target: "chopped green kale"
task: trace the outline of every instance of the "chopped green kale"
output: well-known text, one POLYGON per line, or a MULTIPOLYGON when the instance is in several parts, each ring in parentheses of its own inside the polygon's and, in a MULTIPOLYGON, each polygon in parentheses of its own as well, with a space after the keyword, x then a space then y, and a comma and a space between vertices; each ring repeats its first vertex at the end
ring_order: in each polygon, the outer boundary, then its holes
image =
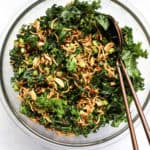
MULTIPOLYGON (((118 46, 113 43, 109 38, 108 27, 110 30, 110 23, 107 15, 99 12, 100 4, 100 0, 95 0, 91 2, 85 1, 73 0, 75 1, 65 6, 54 5, 46 10, 46 15, 40 17, 32 23, 28 25, 23 25, 17 35, 17 38, 14 42, 14 46, 10 51, 10 62, 13 68, 14 74, 11 80, 13 89, 18 92, 22 102, 20 106, 20 112, 25 115, 34 119, 47 128, 54 129, 66 134, 70 133, 87 136, 90 132, 95 132, 101 127, 109 123, 116 128, 124 121, 126 121, 125 108, 121 91, 119 80, 116 69, 116 62, 118 46)), ((132 29, 128 27, 122 27, 123 39, 123 51, 121 55, 136 91, 144 89, 144 80, 137 66, 139 56, 140 57, 147 58, 147 51, 142 49, 142 44, 134 42, 133 37, 132 29)), ((132 101, 132 96, 128 86, 126 86, 129 105, 132 101)))

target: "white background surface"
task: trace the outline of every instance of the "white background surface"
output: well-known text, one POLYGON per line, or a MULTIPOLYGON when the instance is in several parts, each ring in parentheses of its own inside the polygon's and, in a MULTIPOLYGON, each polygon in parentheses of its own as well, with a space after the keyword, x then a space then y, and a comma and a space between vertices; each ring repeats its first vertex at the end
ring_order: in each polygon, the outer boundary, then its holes
MULTIPOLYGON (((54 150, 58 149, 56 147, 46 148, 39 144, 40 143, 35 143, 31 137, 30 137, 20 130, 9 117, 0 103, 0 150, 49 150, 54 150)), ((31 0, 0 0, 0 34, 3 31, 14 16, 20 9, 31 0)), ((121 138, 119 142, 106 147, 101 149, 105 150, 132 150, 132 147, 129 134, 123 138, 121 138)), ((129 0, 135 7, 141 11, 141 12, 149 22, 150 24, 150 1, 148 0, 129 0)), ((142 150, 149 150, 150 148, 145 136, 141 125, 140 125, 136 128, 137 138, 138 136, 139 149, 142 150)), ((147 118, 149 121, 149 125, 150 123, 150 113, 147 114, 147 118)), ((95 150, 94 146, 91 150, 95 150)), ((69 150, 69 148, 64 149, 69 150)))

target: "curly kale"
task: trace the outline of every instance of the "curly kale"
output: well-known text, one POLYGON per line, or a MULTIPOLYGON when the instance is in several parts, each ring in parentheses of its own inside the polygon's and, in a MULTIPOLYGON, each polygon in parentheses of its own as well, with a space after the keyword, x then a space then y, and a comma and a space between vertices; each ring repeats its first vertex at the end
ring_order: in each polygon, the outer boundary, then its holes
MULTIPOLYGON (((104 46, 111 41, 106 36, 110 34, 107 32, 110 27, 109 20, 106 15, 99 12, 100 4, 100 0, 96 0, 91 2, 85 1, 73 0, 75 1, 65 6, 60 6, 54 5, 46 10, 46 15, 40 17, 35 21, 39 21, 38 31, 32 24, 28 25, 23 25, 19 32, 15 41, 14 47, 10 52, 10 62, 13 67, 14 75, 11 80, 13 89, 18 92, 23 100, 20 107, 20 112, 29 117, 36 119, 41 124, 48 128, 55 129, 63 132, 64 133, 73 133, 76 135, 82 135, 87 136, 91 131, 96 132, 98 128, 111 122, 111 126, 118 127, 121 122, 126 121, 125 110, 118 77, 115 72, 115 78, 108 78, 108 73, 104 66, 105 61, 101 60, 95 60, 98 56, 98 43, 104 46), (78 42, 78 45, 71 54, 67 53, 62 47, 63 47, 67 38, 72 36, 72 31, 79 31, 83 33, 80 37, 80 41, 87 38, 84 37, 91 37, 92 51, 86 63, 78 60, 76 56, 84 53, 88 53, 80 42, 78 42), (94 91, 99 100, 94 106, 93 111, 89 112, 86 117, 81 116, 81 114, 88 113, 84 110, 84 106, 90 96, 88 97, 89 92, 94 91), (88 71, 94 67, 101 70, 93 72, 90 79, 88 71), (87 119, 84 126, 80 124, 85 117, 87 119), (80 99, 84 102, 80 107, 77 105, 80 99), (96 61, 90 66, 91 57, 96 61), (86 86, 85 81, 90 80, 86 86), (92 68, 84 68, 86 65, 92 68), (86 102, 83 99, 87 96, 86 102), (93 65, 97 63, 97 68, 93 65), (79 74, 78 78, 74 75, 79 74), (97 113, 101 111, 102 115, 97 113), (98 36, 102 34, 102 38, 98 36), (40 38, 44 35, 43 39, 40 38)), ((123 51, 121 55, 136 91, 144 89, 144 80, 137 66, 139 56, 140 57, 147 58, 147 51, 142 49, 141 43, 134 43, 132 29, 128 27, 122 27, 123 39, 123 51)), ((107 65, 115 67, 117 54, 117 45, 109 50, 107 65)), ((132 97, 128 86, 126 85, 128 100, 131 104, 132 97)), ((77 36, 72 42, 73 44, 78 41, 77 36)))

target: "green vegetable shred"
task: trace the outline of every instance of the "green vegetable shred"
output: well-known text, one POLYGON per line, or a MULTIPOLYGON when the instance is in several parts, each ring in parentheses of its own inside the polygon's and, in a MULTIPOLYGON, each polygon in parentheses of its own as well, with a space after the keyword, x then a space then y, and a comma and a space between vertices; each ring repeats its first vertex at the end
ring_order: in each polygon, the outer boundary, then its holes
MULTIPOLYGON (((96 132, 101 127, 109 123, 114 127, 118 127, 121 122, 126 121, 125 110, 119 81, 115 63, 118 55, 118 45, 115 45, 107 35, 110 27, 109 21, 106 15, 99 12, 100 5, 100 1, 98 0, 91 2, 76 0, 64 6, 60 6, 54 5, 46 10, 46 15, 38 18, 32 23, 23 25, 20 30, 14 43, 14 47, 10 52, 10 62, 13 67, 14 74, 11 80, 13 89, 18 92, 21 100, 20 112, 29 117, 35 120, 47 128, 53 129, 62 133, 63 134, 87 135, 92 132, 96 132)), ((123 34, 123 50, 122 57, 136 90, 142 90, 144 86, 144 82, 140 72, 137 66, 137 58, 142 57, 147 58, 147 52, 141 48, 141 43, 135 43, 133 40, 132 29, 126 26, 121 29, 123 34)), ((128 86, 126 85, 127 92, 129 103, 133 100, 128 86)))

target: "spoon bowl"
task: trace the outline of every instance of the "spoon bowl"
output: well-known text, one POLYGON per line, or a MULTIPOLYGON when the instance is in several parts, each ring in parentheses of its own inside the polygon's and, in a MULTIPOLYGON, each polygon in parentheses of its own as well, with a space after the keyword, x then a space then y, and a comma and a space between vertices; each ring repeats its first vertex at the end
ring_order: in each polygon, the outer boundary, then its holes
POLYGON ((119 46, 119 50, 122 51, 123 40, 123 36, 120 28, 117 22, 112 16, 108 15, 107 16, 109 20, 110 25, 108 30, 111 36, 111 38, 116 45, 119 46))

